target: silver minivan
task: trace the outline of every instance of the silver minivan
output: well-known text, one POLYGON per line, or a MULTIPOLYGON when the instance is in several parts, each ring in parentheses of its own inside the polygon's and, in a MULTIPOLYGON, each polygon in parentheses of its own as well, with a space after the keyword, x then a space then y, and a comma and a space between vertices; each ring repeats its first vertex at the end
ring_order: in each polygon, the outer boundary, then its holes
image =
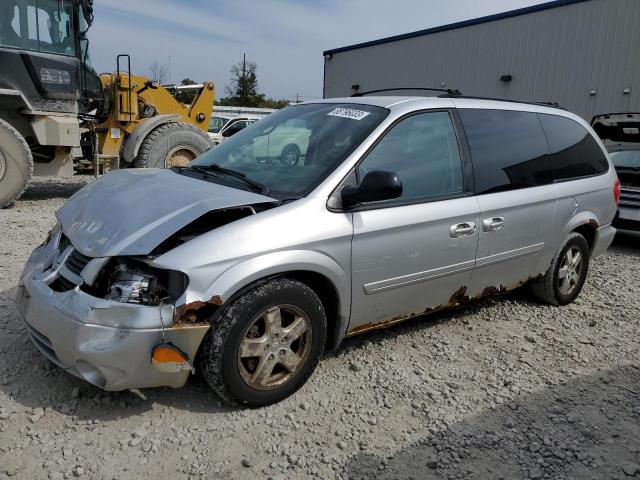
POLYGON ((616 231, 611 225, 619 195, 619 181, 603 146, 587 123, 569 112, 550 106, 444 95, 439 97, 372 97, 333 99, 291 106, 247 128, 194 160, 189 167, 114 171, 79 191, 57 213, 58 224, 29 258, 18 286, 17 304, 34 344, 55 364, 105 390, 183 385, 197 366, 213 389, 228 402, 255 407, 277 402, 299 389, 312 373, 324 351, 337 348, 343 338, 528 284, 536 297, 555 306, 569 304, 581 292, 590 261, 607 249, 616 231), (292 122, 310 132, 296 163, 259 161, 254 154, 256 138, 269 149, 269 134, 292 122))

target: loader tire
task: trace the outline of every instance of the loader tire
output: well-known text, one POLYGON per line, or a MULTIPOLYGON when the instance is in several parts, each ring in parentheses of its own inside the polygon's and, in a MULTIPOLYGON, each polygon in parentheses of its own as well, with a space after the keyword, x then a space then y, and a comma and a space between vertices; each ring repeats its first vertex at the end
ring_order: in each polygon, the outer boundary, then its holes
POLYGON ((212 142, 206 133, 199 128, 191 124, 179 122, 172 122, 158 126, 147 135, 140 146, 139 152, 134 161, 134 166, 138 168, 169 168, 175 166, 186 166, 195 158, 213 146, 212 142))
POLYGON ((0 119, 0 208, 4 208, 10 205, 22 195, 33 173, 33 159, 32 154, 25 140, 19 132, 8 123, 0 119))

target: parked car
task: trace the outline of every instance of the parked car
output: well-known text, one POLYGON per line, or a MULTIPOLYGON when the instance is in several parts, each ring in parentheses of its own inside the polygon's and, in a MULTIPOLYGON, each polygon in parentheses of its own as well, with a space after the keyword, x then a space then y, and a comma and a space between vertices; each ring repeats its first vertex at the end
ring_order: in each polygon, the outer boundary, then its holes
POLYGON ((293 167, 298 164, 301 158, 306 156, 311 130, 305 127, 304 120, 296 119, 292 119, 278 126, 268 133, 255 138, 253 144, 253 151, 254 157, 260 161, 272 160, 277 159, 284 165, 293 167))
POLYGON ((209 137, 213 140, 214 145, 217 145, 226 139, 234 135, 248 126, 254 123, 258 120, 257 118, 241 117, 230 118, 213 116, 211 120, 208 132, 209 137))
POLYGON ((597 116, 593 119, 592 124, 595 130, 604 142, 619 177, 621 185, 620 200, 617 213, 613 223, 614 227, 620 231, 627 233, 640 233, 640 113, 618 113, 597 116))
POLYGON ((196 364, 211 387, 227 401, 253 407, 270 404, 291 395, 309 379, 323 351, 337 348, 345 337, 395 324, 400 321, 528 284, 537 298, 554 306, 571 303, 582 290, 590 262, 608 247, 616 231, 611 225, 618 198, 618 179, 605 150, 589 125, 569 112, 548 106, 447 96, 428 98, 369 97, 327 100, 288 107, 247 128, 195 160, 189 167, 114 171, 79 191, 56 213, 58 224, 29 258, 18 286, 17 303, 32 341, 46 357, 64 369, 105 390, 183 385, 196 364), (304 161, 293 165, 261 162, 253 154, 255 142, 289 124, 309 132, 304 161))

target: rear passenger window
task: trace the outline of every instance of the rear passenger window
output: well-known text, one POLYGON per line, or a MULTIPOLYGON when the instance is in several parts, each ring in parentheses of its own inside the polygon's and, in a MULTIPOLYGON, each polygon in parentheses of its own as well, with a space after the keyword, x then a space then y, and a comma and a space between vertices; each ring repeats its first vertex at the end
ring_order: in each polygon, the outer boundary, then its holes
POLYGON ((594 138, 583 126, 571 119, 559 116, 546 114, 539 114, 540 119, 547 137, 552 157, 552 167, 554 180, 559 181, 601 174, 608 171, 608 162, 602 150, 594 138))
POLYGON ((536 113, 501 110, 458 109, 466 133, 474 168, 476 194, 490 193, 550 184, 553 180, 547 142, 536 113))
POLYGON ((392 128, 373 149, 358 167, 359 178, 362 179, 367 172, 377 170, 392 171, 398 174, 404 190, 399 200, 427 199, 431 197, 440 197, 463 192, 463 187, 461 163, 456 134, 448 112, 430 112, 413 115, 401 121, 392 128))

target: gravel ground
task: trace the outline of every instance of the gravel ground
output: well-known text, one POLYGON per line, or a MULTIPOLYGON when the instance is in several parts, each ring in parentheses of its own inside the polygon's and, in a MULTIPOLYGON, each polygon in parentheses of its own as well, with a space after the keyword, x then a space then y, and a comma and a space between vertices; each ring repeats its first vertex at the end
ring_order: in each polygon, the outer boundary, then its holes
POLYGON ((20 202, 0 214, 0 479, 77 478, 98 479, 217 478, 442 479, 613 479, 640 478, 640 356, 638 337, 640 322, 640 239, 620 237, 609 251, 593 263, 584 292, 574 304, 560 309, 541 305, 521 291, 348 340, 336 354, 327 356, 306 386, 287 401, 261 410, 234 410, 222 404, 196 374, 182 390, 154 389, 141 392, 104 393, 53 366, 31 345, 12 299, 25 258, 54 224, 54 211, 89 179, 37 179, 20 202))

